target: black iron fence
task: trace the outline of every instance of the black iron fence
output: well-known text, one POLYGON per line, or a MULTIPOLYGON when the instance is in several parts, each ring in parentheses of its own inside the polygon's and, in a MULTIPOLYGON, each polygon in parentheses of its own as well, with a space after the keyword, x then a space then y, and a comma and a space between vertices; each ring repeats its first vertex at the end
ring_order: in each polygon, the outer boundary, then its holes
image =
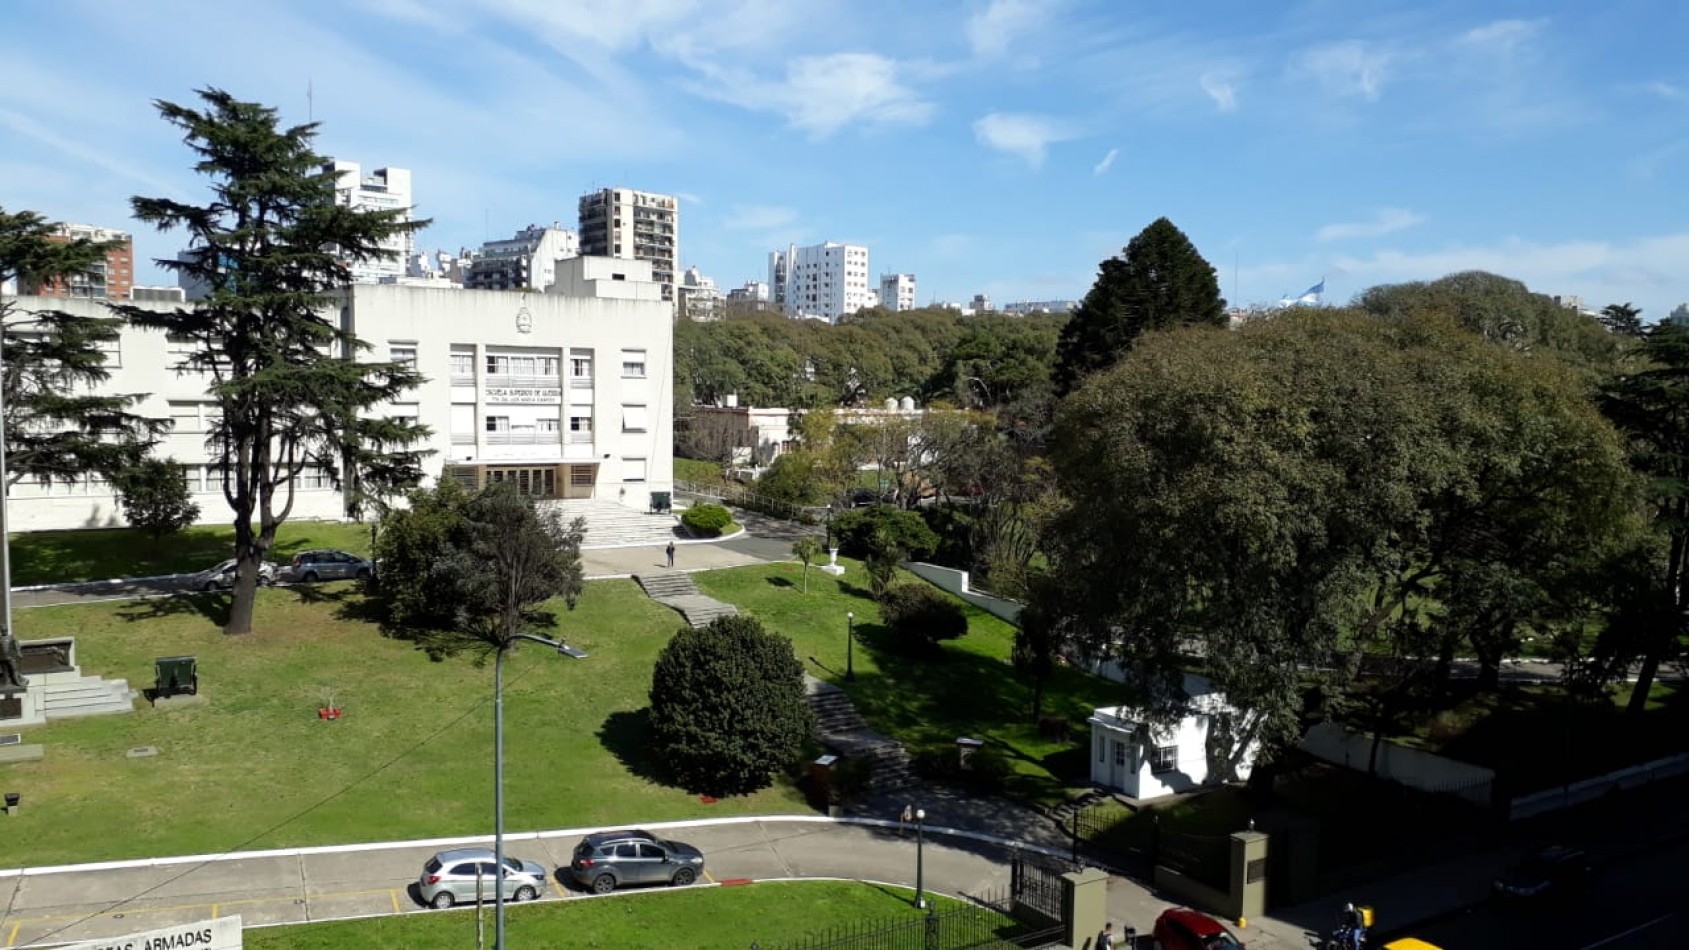
POLYGON ((1058 923, 1063 919, 1063 887, 1062 874, 1072 868, 1034 859, 1019 852, 1012 856, 1010 865, 1011 877, 1008 911, 1018 918, 1058 923))
POLYGON ((1061 926, 1020 921, 1009 915, 1005 908, 988 902, 939 910, 933 909, 919 916, 866 920, 837 926, 813 933, 797 940, 776 944, 751 943, 751 950, 1032 950, 1059 945, 1063 936, 1061 926))
POLYGON ((1155 845, 1155 859, 1157 864, 1175 871, 1192 880, 1219 890, 1226 890, 1229 886, 1231 851, 1231 836, 1194 835, 1162 830, 1158 833, 1155 845))

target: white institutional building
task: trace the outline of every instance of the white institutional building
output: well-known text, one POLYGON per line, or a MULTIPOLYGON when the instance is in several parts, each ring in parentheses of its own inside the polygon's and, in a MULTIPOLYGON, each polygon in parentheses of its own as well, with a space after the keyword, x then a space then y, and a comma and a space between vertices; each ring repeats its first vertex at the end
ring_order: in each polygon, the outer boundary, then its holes
MULTIPOLYGON (((407 169, 393 168, 377 169, 364 176, 358 163, 335 160, 330 165, 338 178, 336 189, 337 204, 357 209, 380 210, 405 210, 402 221, 409 221, 412 202, 411 172, 407 169)), ((407 231, 392 236, 383 242, 383 247, 391 253, 387 258, 370 260, 354 264, 352 268, 354 280, 359 283, 378 283, 384 278, 404 277, 413 249, 413 234, 407 231)))
POLYGON ((916 280, 914 274, 883 274, 880 279, 879 305, 888 310, 895 312, 910 311, 916 308, 916 280))
MULTIPOLYGON (((427 381, 385 408, 387 416, 414 418, 432 429, 424 468, 431 481, 444 475, 473 488, 504 481, 538 498, 600 499, 645 511, 654 492, 672 492, 672 313, 647 263, 579 257, 559 262, 557 280, 548 293, 435 289, 391 284, 353 284, 334 318, 372 348, 363 359, 413 362, 427 381)), ((175 371, 186 349, 159 332, 125 326, 116 347, 108 350, 109 392, 145 394, 138 413, 173 420, 175 428, 154 451, 184 464, 204 522, 223 523, 231 518, 206 441, 207 424, 216 418, 216 405, 206 397, 204 377, 175 371)), ((73 485, 20 482, 9 493, 9 528, 16 531, 123 525, 122 513, 108 485, 98 479, 73 485)), ((343 519, 347 505, 324 471, 308 471, 296 480, 293 519, 343 519)), ((22 309, 56 308, 96 316, 109 313, 95 301, 17 297, 13 302, 22 309)), ((170 310, 171 303, 137 304, 170 310)))
POLYGON ((772 251, 769 256, 769 282, 773 290, 775 304, 789 316, 822 318, 835 324, 840 317, 874 305, 877 299, 876 289, 869 285, 869 250, 866 246, 827 242, 819 245, 800 247, 791 244, 787 251, 772 251))

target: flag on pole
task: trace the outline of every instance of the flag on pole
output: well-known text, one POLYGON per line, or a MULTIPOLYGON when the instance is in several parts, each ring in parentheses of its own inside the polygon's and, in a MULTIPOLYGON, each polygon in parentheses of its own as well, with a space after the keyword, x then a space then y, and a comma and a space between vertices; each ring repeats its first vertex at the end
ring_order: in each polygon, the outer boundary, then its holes
POLYGON ((1293 297, 1287 295, 1281 298, 1277 305, 1279 309, 1298 305, 1312 305, 1316 306, 1320 304, 1325 290, 1325 280, 1322 276, 1322 280, 1306 290, 1303 294, 1293 297))

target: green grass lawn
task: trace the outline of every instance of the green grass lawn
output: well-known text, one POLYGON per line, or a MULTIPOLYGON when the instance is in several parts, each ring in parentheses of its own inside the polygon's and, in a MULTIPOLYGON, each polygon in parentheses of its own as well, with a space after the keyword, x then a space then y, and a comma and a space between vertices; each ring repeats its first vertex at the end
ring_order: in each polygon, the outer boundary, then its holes
MULTIPOLYGON (((1031 717, 1032 689, 1009 665, 1014 627, 990 614, 967 606, 970 634, 944 645, 944 657, 934 660, 914 659, 894 649, 868 590, 868 577, 858 562, 841 559, 848 572, 839 579, 811 567, 807 594, 803 592, 803 566, 795 563, 761 565, 693 575, 701 591, 758 616, 771 628, 792 638, 797 652, 812 673, 845 689, 871 726, 914 747, 934 744, 950 746, 958 736, 978 737, 1005 754, 1013 766, 1008 791, 1043 804, 1060 802, 1069 783, 1088 782, 1089 716, 1094 709, 1117 698, 1116 685, 1074 668, 1058 667, 1047 689, 1043 716, 1067 716, 1072 726, 1067 740, 1042 737, 1031 717), (855 682, 845 682, 847 611, 855 613, 855 682)), ((909 574, 904 580, 925 584, 909 574)))
POLYGON ((673 460, 673 476, 675 480, 704 485, 728 484, 722 476, 722 467, 720 463, 711 461, 682 458, 677 456, 673 460))
MULTIPOLYGON (((16 586, 191 572, 202 570, 233 556, 233 526, 202 525, 187 529, 156 542, 135 529, 123 528, 45 531, 13 534, 11 538, 12 578, 16 586)), ((301 521, 282 524, 268 559, 285 564, 298 551, 316 548, 333 548, 368 556, 370 545, 369 526, 365 524, 301 521)))
MULTIPOLYGON (((28 807, 5 824, 6 865, 39 865, 255 848, 487 833, 492 829, 492 669, 463 658, 434 663, 409 643, 384 638, 359 615, 363 598, 353 584, 260 591, 255 634, 232 638, 220 633, 227 598, 207 595, 19 611, 15 630, 21 639, 74 635, 84 673, 127 678, 136 688, 151 685, 155 656, 197 655, 205 703, 165 710, 138 702, 135 714, 59 721, 24 731, 24 742, 46 744, 45 760, 0 766, 4 787, 21 792, 28 807), (316 717, 328 687, 345 718, 329 723, 316 717), (156 746, 157 756, 131 759, 124 753, 137 746, 156 746)), ((557 634, 592 653, 586 661, 568 660, 537 648, 517 650, 505 664, 506 816, 508 830, 646 822, 726 814, 803 812, 810 809, 789 783, 708 806, 686 792, 652 783, 644 714, 654 657, 681 623, 679 615, 650 601, 629 580, 591 583, 576 612, 559 609, 557 634)))
MULTIPOLYGON (((921 913, 912 908, 912 894, 904 889, 878 884, 807 881, 791 881, 727 888, 701 888, 620 896, 613 898, 514 905, 507 908, 507 937, 511 945, 619 950, 744 950, 753 940, 770 949, 831 928, 918 920, 921 913)), ((476 921, 474 910, 445 913, 417 913, 368 919, 245 930, 243 940, 248 950, 441 950, 475 945, 476 921)), ((940 896, 933 901, 940 912, 956 903, 940 896)), ((491 908, 486 908, 486 941, 492 941, 491 908)), ((946 944, 946 950, 973 944, 946 944)))

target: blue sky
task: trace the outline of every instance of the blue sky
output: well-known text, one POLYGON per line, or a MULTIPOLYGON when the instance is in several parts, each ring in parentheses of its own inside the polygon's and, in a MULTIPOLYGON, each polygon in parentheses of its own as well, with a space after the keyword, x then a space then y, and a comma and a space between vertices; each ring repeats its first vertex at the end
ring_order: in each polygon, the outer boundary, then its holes
MULTIPOLYGON (((915 272, 922 303, 988 293, 996 302, 1083 296, 1099 263, 1156 216, 1168 215, 1218 269, 1227 298, 1266 302, 1326 279, 1329 300, 1340 302, 1369 286, 1479 267, 1521 279, 1540 292, 1582 295, 1590 306, 1633 300, 1653 320, 1689 297, 1689 5, 1673 0, 1486 2, 1015 0, 905 2, 773 0, 344 0, 332 3, 11 2, 0 42, 0 206, 129 229, 128 198, 136 194, 202 199, 187 150, 148 104, 157 97, 184 103, 209 84, 279 107, 288 122, 305 121, 309 88, 322 152, 366 165, 412 168, 419 214, 435 219, 419 245, 457 249, 535 222, 573 224, 579 194, 612 184, 681 195, 681 257, 728 288, 765 275, 767 251, 791 242, 866 242, 874 272, 915 272)), ((171 256, 179 240, 137 230, 138 257, 171 256)))

